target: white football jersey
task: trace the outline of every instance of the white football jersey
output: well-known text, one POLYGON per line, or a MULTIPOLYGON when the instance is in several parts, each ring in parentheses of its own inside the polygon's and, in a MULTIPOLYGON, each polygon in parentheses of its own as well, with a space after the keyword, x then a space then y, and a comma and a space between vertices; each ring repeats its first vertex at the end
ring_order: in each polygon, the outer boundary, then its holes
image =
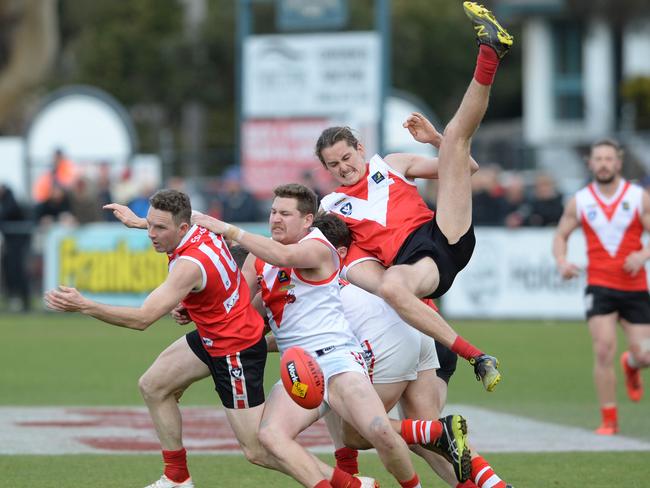
POLYGON ((271 329, 275 336, 280 353, 293 346, 299 346, 312 353, 318 350, 357 343, 343 312, 338 282, 339 278, 340 259, 335 249, 327 240, 319 229, 315 228, 299 242, 309 239, 317 239, 329 247, 336 269, 327 279, 317 282, 306 279, 301 274, 299 269, 277 267, 264 262, 258 258, 255 262, 257 277, 262 293, 262 297, 271 329))

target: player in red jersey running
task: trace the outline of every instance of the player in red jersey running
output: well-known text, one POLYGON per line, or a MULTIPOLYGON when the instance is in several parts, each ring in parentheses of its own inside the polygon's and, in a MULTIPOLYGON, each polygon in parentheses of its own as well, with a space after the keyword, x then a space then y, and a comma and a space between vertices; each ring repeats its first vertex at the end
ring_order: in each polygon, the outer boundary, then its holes
POLYGON ((324 198, 321 207, 340 216, 350 228, 354 241, 347 262, 347 280, 381 297, 394 308, 403 320, 450 348, 473 364, 477 378, 482 380, 486 390, 492 391, 500 379, 497 359, 487 355, 460 337, 440 315, 419 300, 423 297, 439 298, 449 289, 457 273, 466 266, 473 252, 475 241, 472 224, 471 191, 471 174, 477 167, 470 155, 471 137, 477 129, 487 109, 490 90, 499 62, 513 43, 512 37, 503 29, 488 10, 472 2, 465 2, 463 7, 475 26, 480 47, 475 73, 458 110, 441 136, 422 114, 413 113, 404 124, 416 140, 439 148, 439 158, 430 159, 408 154, 390 154, 384 158, 375 155, 366 163, 364 149, 348 127, 326 128, 316 143, 316 153, 323 165, 342 186, 324 198), (414 178, 440 178, 435 215, 426 206, 415 186, 414 178))
POLYGON ((592 145, 588 163, 594 181, 579 191, 567 204, 554 236, 553 251, 560 274, 567 280, 580 274, 580 268, 566 260, 568 238, 575 229, 582 226, 587 245, 587 287, 585 293, 586 314, 593 344, 594 358, 594 380, 601 409, 602 423, 595 433, 612 436, 618 432, 617 406, 615 386, 616 378, 614 365, 617 346, 616 323, 620 322, 627 338, 628 350, 619 358, 625 375, 628 397, 637 403, 643 395, 640 369, 650 366, 650 305, 645 264, 650 257, 650 247, 644 247, 641 238, 644 231, 650 231, 650 195, 637 185, 632 184, 621 177, 623 153, 618 143, 612 140, 602 140, 592 145))
MULTIPOLYGON (((177 401, 189 386, 211 374, 231 426, 247 459, 253 463, 289 474, 278 460, 260 445, 257 434, 264 407, 263 377, 267 351, 263 320, 252 306, 249 289, 222 237, 190 223, 192 209, 187 195, 173 190, 161 190, 151 197, 147 219, 140 219, 124 205, 110 204, 104 207, 113 211, 116 217, 129 227, 146 228, 155 250, 169 256, 169 274, 166 280, 147 297, 141 307, 120 307, 101 304, 85 298, 74 288, 60 287, 45 294, 45 302, 50 309, 61 311, 77 311, 114 325, 143 331, 161 317, 178 308, 179 302, 198 328, 165 349, 140 379, 139 385, 161 443, 165 469, 161 478, 146 488, 194 488, 187 468, 186 453, 182 443, 182 421, 177 401)), ((312 456, 314 462, 324 473, 331 473, 332 469, 312 456)), ((323 486, 341 488, 346 485, 332 483, 323 486)))

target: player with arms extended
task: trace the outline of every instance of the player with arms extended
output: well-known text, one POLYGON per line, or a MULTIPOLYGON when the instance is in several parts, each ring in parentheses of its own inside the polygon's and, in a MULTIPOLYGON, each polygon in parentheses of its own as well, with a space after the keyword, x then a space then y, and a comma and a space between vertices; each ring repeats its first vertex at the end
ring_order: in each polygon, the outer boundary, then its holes
POLYGON ((190 224, 191 206, 188 196, 174 190, 160 190, 151 197, 147 219, 139 219, 126 207, 112 203, 105 207, 129 227, 147 228, 155 251, 169 255, 169 273, 165 281, 148 296, 140 307, 124 307, 101 304, 84 297, 74 288, 61 286, 44 294, 47 307, 57 311, 80 312, 110 324, 143 331, 182 302, 197 328, 166 348, 139 380, 139 386, 160 440, 165 467, 163 475, 150 488, 190 488, 194 486, 187 467, 186 453, 182 443, 182 422, 177 400, 189 385, 211 374, 228 419, 248 459, 260 463, 265 454, 258 444, 254 429, 248 429, 248 425, 258 425, 264 406, 263 379, 267 348, 263 335, 264 321, 250 304, 249 290, 222 237, 190 224))
POLYGON ((606 139, 592 144, 588 162, 594 181, 579 191, 567 204, 554 236, 553 253, 561 276, 566 279, 575 278, 580 272, 579 267, 567 260, 567 245, 570 234, 582 225, 587 245, 587 287, 585 293, 586 314, 594 351, 594 380, 601 410, 602 422, 596 433, 603 435, 612 435, 618 432, 617 406, 615 389, 616 379, 614 364, 617 346, 616 323, 620 322, 626 335, 629 349, 623 353, 620 359, 624 373, 628 397, 638 403, 643 393, 639 369, 650 366, 650 305, 645 264, 650 257, 650 248, 642 245, 641 237, 644 231, 650 231, 650 195, 640 187, 627 181, 621 176, 623 153, 617 141, 606 139))
MULTIPOLYGON (((264 322, 252 305, 249 288, 222 237, 190 223, 192 209, 187 195, 173 190, 160 190, 151 197, 147 219, 140 219, 124 205, 112 204, 104 206, 128 227, 146 228, 156 252, 167 253, 169 260, 169 274, 166 280, 147 297, 141 307, 123 307, 101 304, 84 297, 74 288, 64 287, 46 292, 45 301, 49 308, 60 311, 78 311, 110 324, 142 331, 164 315, 173 311, 177 316, 186 313, 198 328, 165 349, 141 378, 139 384, 162 446, 165 468, 162 477, 146 488, 193 488, 194 484, 187 468, 186 453, 182 443, 182 420, 177 400, 189 386, 211 374, 231 426, 247 459, 252 463, 283 472, 310 488, 316 484, 304 481, 294 463, 283 464, 260 445, 257 434, 264 409, 263 379, 267 348, 263 334, 264 322)), ((322 481, 318 488, 346 488, 347 484, 336 480, 328 482, 334 470, 311 454, 305 453, 322 481)))
POLYGON ((471 175, 478 167, 470 155, 471 139, 486 112, 491 86, 500 60, 513 44, 512 38, 499 24, 490 11, 472 2, 464 2, 464 10, 474 25, 480 47, 475 73, 457 112, 440 135, 422 114, 413 113, 404 124, 416 141, 439 147, 439 158, 430 159, 410 154, 389 154, 385 158, 375 155, 366 164, 364 148, 348 127, 331 127, 322 133, 316 144, 316 155, 341 186, 322 200, 321 209, 339 215, 351 229, 354 241, 347 259, 347 280, 380 297, 392 306, 404 321, 440 342, 469 361, 486 389, 492 391, 501 378, 496 358, 487 355, 457 334, 439 314, 420 301, 424 297, 439 298, 450 288, 457 273, 467 265, 474 249, 475 239, 472 224, 471 175), (440 178, 435 214, 427 208, 415 185, 414 178, 440 178))
MULTIPOLYGON (((403 437, 393 429, 385 410, 368 377, 362 350, 345 317, 340 298, 339 281, 340 258, 336 250, 319 229, 311 227, 317 208, 317 198, 313 191, 299 184, 288 184, 276 188, 269 221, 272 239, 253 234, 208 216, 197 214, 193 216, 193 221, 240 244, 251 252, 242 270, 253 291, 259 287, 269 323, 281 353, 293 346, 300 346, 315 357, 323 372, 325 380, 325 404, 351 425, 373 445, 385 466, 404 488, 417 488, 421 486, 410 459, 408 448, 403 437)), ((316 472, 305 451, 295 440, 297 435, 319 418, 323 412, 302 409, 293 402, 281 384, 277 384, 269 395, 259 432, 261 443, 277 458, 287 463, 296 462, 305 467, 305 474, 316 472)), ((455 415, 452 422, 444 423, 437 421, 422 423, 422 434, 415 442, 435 442, 441 435, 448 436, 445 446, 449 451, 461 450, 465 456, 458 454, 459 475, 464 481, 469 474, 469 454, 466 450, 466 426, 463 418, 455 415)), ((340 471, 334 476, 341 476, 345 473, 340 471)))

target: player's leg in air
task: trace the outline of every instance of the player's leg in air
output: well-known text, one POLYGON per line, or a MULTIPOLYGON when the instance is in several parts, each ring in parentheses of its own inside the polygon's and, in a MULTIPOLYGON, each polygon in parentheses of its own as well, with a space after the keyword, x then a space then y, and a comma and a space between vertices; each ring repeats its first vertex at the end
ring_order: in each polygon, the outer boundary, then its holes
MULTIPOLYGON (((472 200, 470 154, 471 139, 478 128, 487 110, 490 91, 500 60, 505 56, 513 43, 513 38, 500 25, 489 10, 473 2, 463 2, 464 10, 473 23, 479 45, 479 52, 474 76, 456 113, 446 127, 439 153, 439 182, 436 203, 436 223, 450 245, 462 244, 463 239, 474 240, 472 225, 472 200)), ((495 358, 484 355, 478 358, 472 358, 477 375, 481 376, 485 386, 490 389, 499 381, 498 362, 495 358)))

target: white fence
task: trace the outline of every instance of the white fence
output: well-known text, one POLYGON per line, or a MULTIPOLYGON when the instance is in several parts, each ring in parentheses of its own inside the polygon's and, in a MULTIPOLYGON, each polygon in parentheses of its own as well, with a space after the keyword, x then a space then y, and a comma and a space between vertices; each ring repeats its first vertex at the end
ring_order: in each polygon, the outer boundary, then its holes
MULTIPOLYGON (((557 271, 552 253, 553 228, 511 230, 500 228, 477 228, 476 233, 477 242, 473 257, 468 265, 458 276, 452 287, 442 300, 443 315, 452 318, 519 318, 542 319, 584 319, 583 297, 585 282, 585 273, 576 279, 564 282, 557 271)), ((583 235, 577 230, 569 240, 568 259, 583 267, 586 263, 586 249, 583 235)))

